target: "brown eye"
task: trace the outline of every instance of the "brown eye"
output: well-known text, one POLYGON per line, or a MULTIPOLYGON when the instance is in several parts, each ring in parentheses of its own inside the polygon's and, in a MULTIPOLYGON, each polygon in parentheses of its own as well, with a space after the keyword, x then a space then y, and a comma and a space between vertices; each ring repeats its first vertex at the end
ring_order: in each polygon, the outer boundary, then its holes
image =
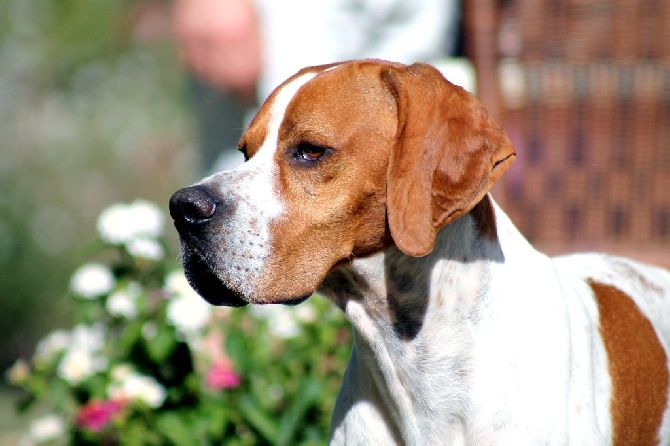
POLYGON ((326 153, 326 148, 308 143, 302 143, 295 147, 295 153, 294 157, 299 160, 310 161, 315 161, 322 157, 326 153))

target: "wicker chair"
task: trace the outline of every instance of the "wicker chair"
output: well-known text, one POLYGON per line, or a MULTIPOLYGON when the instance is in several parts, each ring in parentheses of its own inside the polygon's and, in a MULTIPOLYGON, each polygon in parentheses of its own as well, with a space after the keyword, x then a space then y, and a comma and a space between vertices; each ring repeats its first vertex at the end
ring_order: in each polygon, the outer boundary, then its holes
POLYGON ((528 238, 540 248, 551 253, 597 249, 670 266, 670 0, 659 0, 465 0, 463 5, 466 49, 477 70, 479 96, 507 131, 518 152, 517 160, 494 191, 498 200, 528 238))

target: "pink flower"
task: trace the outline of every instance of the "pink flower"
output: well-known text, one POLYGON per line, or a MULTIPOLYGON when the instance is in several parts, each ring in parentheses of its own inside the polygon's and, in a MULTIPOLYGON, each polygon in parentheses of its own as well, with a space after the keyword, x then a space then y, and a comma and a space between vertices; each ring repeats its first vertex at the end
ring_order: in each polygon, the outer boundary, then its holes
POLYGON ((208 371, 205 378, 206 382, 209 387, 217 390, 230 389, 239 386, 241 379, 239 375, 233 371, 231 363, 226 359, 222 359, 213 364, 208 371))
POLYGON ((83 427, 95 432, 99 432, 110 423, 114 416, 120 412, 124 406, 124 401, 113 400, 103 401, 94 400, 89 402, 80 409, 76 419, 77 426, 81 428, 83 427))

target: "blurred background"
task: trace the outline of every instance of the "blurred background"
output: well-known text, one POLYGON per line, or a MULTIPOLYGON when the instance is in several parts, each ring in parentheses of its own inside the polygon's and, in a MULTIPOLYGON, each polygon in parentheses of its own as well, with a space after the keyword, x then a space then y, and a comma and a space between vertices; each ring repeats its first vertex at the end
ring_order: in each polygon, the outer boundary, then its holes
POLYGON ((552 254, 596 249, 670 266, 670 27, 670 3, 659 0, 578 0, 556 1, 512 0, 502 1, 473 0, 464 3, 464 25, 468 54, 477 69, 479 97, 508 133, 518 152, 518 158, 495 189, 494 195, 526 236, 540 248, 552 254))
MULTIPOLYGON (((173 2, 164 0, 0 0, 0 368, 4 369, 18 357, 29 355, 40 337, 54 327, 67 325, 71 314, 62 296, 72 270, 84 259, 99 211, 114 202, 145 198, 164 206, 173 191, 201 176, 219 160, 218 149, 234 143, 256 101, 269 91, 279 70, 248 75, 257 83, 239 84, 219 102, 209 101, 223 90, 185 56, 184 35, 175 43, 173 2), (203 122, 216 114, 229 117, 213 126, 203 122)), ((496 187, 493 195, 532 242, 551 253, 598 249, 670 266, 670 2, 663 0, 467 0, 457 3, 444 1, 441 11, 445 15, 438 30, 445 39, 434 53, 420 58, 438 61, 446 57, 466 57, 474 67, 470 75, 473 89, 508 133, 518 152, 517 160, 496 187)), ((401 9, 389 12, 387 19, 396 24, 401 9)), ((378 49, 362 55, 393 54, 378 49)), ((12 409, 1 407, 0 420, 12 409)), ((375 23, 361 21, 361 28, 375 23)))
POLYGON ((84 246, 91 240, 97 213, 112 203, 142 197, 164 205, 174 189, 194 179, 197 159, 183 84, 183 73, 178 64, 169 36, 169 3, 160 1, 81 1, 1 0, 0 6, 0 205, 0 365, 5 366, 15 357, 31 348, 36 338, 54 324, 62 323, 67 314, 59 298, 75 265, 81 262, 84 246))
MULTIPOLYGON (((83 260, 94 233, 97 214, 112 203, 142 197, 164 206, 173 190, 194 180, 198 162, 191 127, 191 116, 184 90, 184 77, 170 39, 169 2, 158 1, 56 0, 0 0, 0 369, 5 370, 16 358, 30 355, 37 340, 52 328, 67 326, 70 320, 69 300, 63 298, 72 270, 83 260)), ((10 427, 13 401, 0 391, 0 432, 10 427)))

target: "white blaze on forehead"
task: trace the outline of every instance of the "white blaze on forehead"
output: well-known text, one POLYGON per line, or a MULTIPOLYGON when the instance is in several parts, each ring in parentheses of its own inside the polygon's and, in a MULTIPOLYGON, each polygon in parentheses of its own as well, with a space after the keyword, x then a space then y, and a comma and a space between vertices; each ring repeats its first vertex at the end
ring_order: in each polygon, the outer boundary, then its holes
POLYGON ((277 93, 271 106, 270 115, 266 137, 258 151, 249 161, 238 168, 240 172, 247 172, 251 174, 251 179, 250 189, 253 193, 254 199, 263 213, 271 217, 278 216, 282 210, 281 202, 274 187, 277 168, 274 161, 274 156, 278 146, 279 132, 287 107, 299 89, 319 73, 311 72, 298 77, 281 87, 277 93))

